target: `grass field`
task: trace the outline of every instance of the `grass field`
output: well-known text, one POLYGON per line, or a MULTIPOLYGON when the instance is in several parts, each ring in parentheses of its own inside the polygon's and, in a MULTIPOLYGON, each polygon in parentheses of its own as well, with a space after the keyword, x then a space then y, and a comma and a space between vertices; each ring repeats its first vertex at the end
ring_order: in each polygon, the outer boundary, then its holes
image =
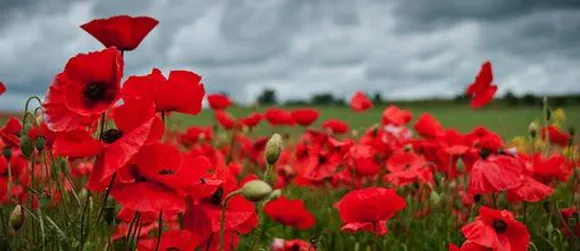
MULTIPOLYGON (((445 128, 453 127, 461 132, 467 132, 478 126, 484 126, 494 131, 507 138, 525 134, 528 126, 530 122, 535 120, 539 122, 542 118, 542 111, 541 107, 523 107, 491 106, 487 108, 478 110, 470 109, 468 105, 459 104, 439 105, 430 106, 421 104, 423 105, 401 105, 401 109, 411 109, 414 120, 422 113, 430 113, 436 117, 445 128)), ((376 123, 380 123, 382 112, 386 106, 376 107, 364 113, 353 113, 348 106, 322 106, 316 107, 320 112, 320 117, 317 121, 316 125, 320 125, 323 121, 333 118, 337 118, 348 122, 352 129, 361 131, 376 123)), ((182 126, 195 125, 208 126, 214 123, 212 111, 206 109, 196 116, 192 116, 176 115, 174 119, 182 126)), ((565 128, 580 126, 580 106, 570 106, 565 108, 567 119, 567 124, 562 126, 565 128)), ((240 117, 246 116, 253 112, 262 112, 266 110, 266 107, 260 107, 252 109, 245 107, 232 107, 228 110, 233 116, 240 117)), ((273 130, 268 124, 263 122, 257 129, 256 135, 266 135, 279 129, 273 130)), ((291 129, 281 129, 292 134, 301 132, 300 128, 296 127, 291 129)), ((298 107, 283 107, 290 110, 298 107)))

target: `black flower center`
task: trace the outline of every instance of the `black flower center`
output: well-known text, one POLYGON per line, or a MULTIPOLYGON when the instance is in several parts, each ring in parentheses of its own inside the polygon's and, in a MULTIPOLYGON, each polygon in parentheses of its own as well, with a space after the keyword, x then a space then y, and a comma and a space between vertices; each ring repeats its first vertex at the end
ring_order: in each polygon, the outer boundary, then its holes
POLYGON ((218 206, 221 204, 222 199, 224 192, 223 188, 220 186, 212 195, 209 200, 211 204, 218 206))
POLYGON ((475 203, 479 203, 481 200, 482 196, 479 194, 477 194, 473 196, 473 200, 475 203))
POLYGON ((505 221, 498 219, 494 219, 492 225, 496 233, 500 234, 504 233, 507 229, 508 226, 507 225, 505 221))
POLYGON ((300 246, 298 244, 294 244, 290 249, 292 251, 300 251, 300 246))
POLYGON ((167 251, 180 251, 180 249, 176 247, 170 247, 165 250, 167 251))
POLYGON ((121 138, 123 134, 122 133, 120 130, 116 129, 109 129, 101 136, 101 140, 106 143, 109 144, 110 144, 121 138))
POLYGON ((484 148, 482 148, 479 153, 479 154, 481 158, 481 159, 485 159, 491 154, 491 150, 484 148))
POLYGON ((327 163, 328 159, 327 160, 326 156, 322 155, 319 155, 318 158, 318 163, 322 165, 323 164, 327 163))
POLYGON ((158 174, 163 175, 168 175, 175 174, 175 171, 170 169, 163 169, 159 171, 158 174))
POLYGON ((87 85, 83 91, 83 94, 86 99, 91 102, 97 102, 105 99, 106 97, 106 85, 103 83, 91 83, 87 85))

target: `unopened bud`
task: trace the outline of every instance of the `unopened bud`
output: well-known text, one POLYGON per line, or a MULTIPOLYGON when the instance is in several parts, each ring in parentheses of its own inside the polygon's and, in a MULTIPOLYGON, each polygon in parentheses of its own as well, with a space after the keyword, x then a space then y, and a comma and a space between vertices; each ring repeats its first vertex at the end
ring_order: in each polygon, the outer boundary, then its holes
POLYGON ((276 189, 270 193, 268 200, 274 200, 278 198, 282 195, 282 191, 280 189, 276 189))
POLYGON ((24 222, 24 215, 21 204, 17 204, 11 213, 9 219, 9 226, 11 230, 15 232, 19 230, 22 226, 24 222))
POLYGON ((282 137, 278 134, 276 133, 272 135, 272 136, 267 143, 265 149, 265 156, 266 160, 269 165, 274 165, 278 160, 281 154, 282 150, 282 137))
POLYGON ((430 200, 433 205, 438 205, 440 201, 440 199, 441 199, 439 195, 436 191, 432 191, 430 195, 430 200))
POLYGON ((271 195, 272 189, 266 182, 259 180, 253 180, 248 182, 242 187, 241 192, 242 196, 246 199, 253 202, 258 202, 267 198, 271 195))
POLYGON ((46 142, 46 140, 44 136, 37 136, 34 142, 35 147, 38 152, 42 152, 44 150, 46 142))
POLYGON ((535 122, 531 122, 528 128, 528 131, 531 138, 536 138, 539 128, 538 124, 535 122))
POLYGON ((24 156, 28 158, 30 158, 34 152, 34 146, 32 142, 32 141, 28 135, 25 134, 20 137, 20 145, 21 151, 24 156))

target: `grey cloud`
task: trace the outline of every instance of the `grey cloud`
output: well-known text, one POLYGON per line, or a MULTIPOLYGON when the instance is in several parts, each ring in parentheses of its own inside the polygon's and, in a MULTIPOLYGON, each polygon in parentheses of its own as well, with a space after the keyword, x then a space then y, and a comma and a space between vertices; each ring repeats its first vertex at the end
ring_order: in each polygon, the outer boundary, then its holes
POLYGON ((580 90, 576 82, 580 77, 577 70, 580 65, 580 48, 577 43, 580 32, 580 1, 513 1, 405 0, 393 1, 371 0, 352 1, 348 0, 224 0, 220 1, 182 0, 69 1, 65 0, 27 1, 2 1, 0 15, 6 20, 0 26, 0 79, 7 84, 8 90, 0 104, 15 103, 4 107, 19 107, 16 101, 28 95, 44 93, 54 74, 60 71, 67 59, 77 53, 101 48, 100 44, 77 26, 90 20, 118 14, 151 15, 161 22, 135 51, 126 54, 126 74, 146 74, 155 66, 167 73, 173 69, 187 69, 201 73, 208 92, 226 91, 240 102, 251 102, 264 87, 275 88, 282 99, 305 98, 316 92, 331 92, 345 98, 357 90, 372 92, 379 91, 387 98, 451 97, 462 91, 473 78, 483 60, 492 60, 501 95, 510 89, 519 94, 530 92, 554 94, 580 90))

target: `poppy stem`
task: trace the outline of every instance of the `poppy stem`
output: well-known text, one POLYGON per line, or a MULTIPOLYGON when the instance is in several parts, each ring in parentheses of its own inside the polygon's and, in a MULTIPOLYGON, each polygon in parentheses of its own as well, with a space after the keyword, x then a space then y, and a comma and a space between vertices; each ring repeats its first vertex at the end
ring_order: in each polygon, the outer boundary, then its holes
POLYGON ((233 157, 233 154, 235 145, 235 141, 237 133, 237 130, 235 129, 233 129, 230 141, 228 154, 226 159, 226 163, 228 164, 232 161, 233 157))
POLYGON ((494 193, 492 193, 492 199, 494 207, 494 208, 498 209, 496 194, 494 193))
POLYGON ((373 225, 373 235, 374 233, 373 240, 373 249, 374 251, 378 251, 379 250, 378 247, 378 236, 377 229, 378 231, 377 222, 374 222, 373 225))
POLYGON ((163 212, 161 209, 159 213, 158 224, 158 231, 157 242, 156 246, 155 251, 159 251, 159 250, 161 239, 162 234, 163 230, 163 212))
POLYGON ((524 201, 523 204, 523 221, 524 225, 526 224, 527 208, 527 202, 524 201))
POLYGON ((102 140, 101 139, 105 130, 106 122, 106 116, 104 111, 101 115, 100 123, 100 127, 99 131, 98 140, 102 140))
POLYGON ((116 178, 116 172, 115 172, 112 177, 110 182, 106 190, 103 202, 99 212, 96 224, 98 225, 102 216, 103 213, 106 206, 107 201, 116 178))
POLYGON ((227 205, 227 201, 228 203, 229 199, 236 195, 240 193, 239 189, 236 191, 232 192, 226 196, 223 202, 220 220, 220 227, 219 240, 219 244, 218 251, 222 251, 224 247, 224 240, 225 224, 225 220, 227 205))

